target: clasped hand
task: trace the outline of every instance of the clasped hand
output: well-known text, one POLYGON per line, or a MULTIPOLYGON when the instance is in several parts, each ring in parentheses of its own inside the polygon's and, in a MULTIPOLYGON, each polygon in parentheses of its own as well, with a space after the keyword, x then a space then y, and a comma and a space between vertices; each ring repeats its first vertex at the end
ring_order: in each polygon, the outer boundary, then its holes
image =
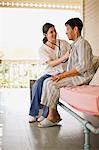
POLYGON ((57 82, 61 79, 63 78, 62 75, 63 74, 59 74, 57 75, 56 75, 51 78, 52 80, 57 82))

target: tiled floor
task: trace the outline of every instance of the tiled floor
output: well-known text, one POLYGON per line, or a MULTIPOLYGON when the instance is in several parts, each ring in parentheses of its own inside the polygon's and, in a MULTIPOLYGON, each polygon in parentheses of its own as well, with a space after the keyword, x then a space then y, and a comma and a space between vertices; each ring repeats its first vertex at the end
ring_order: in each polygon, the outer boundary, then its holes
MULTIPOLYGON (((61 116, 63 119, 59 124, 58 126, 47 128, 39 128, 37 127, 37 123, 31 124, 28 123, 28 114, 30 102, 30 93, 29 89, 1 89, 0 92, 0 106, 1 104, 0 111, 0 146, 1 144, 3 150, 61 150, 83 150, 83 145, 84 141, 83 128, 81 124, 74 118, 71 116, 64 110, 59 106, 58 107, 59 112, 61 116)), ((91 133, 91 145, 92 149, 90 150, 99 150, 99 135, 95 135, 91 133)), ((93 121, 99 124, 99 118, 94 119, 96 120, 93 119, 93 121)), ((93 118, 88 118, 91 119, 93 118)))

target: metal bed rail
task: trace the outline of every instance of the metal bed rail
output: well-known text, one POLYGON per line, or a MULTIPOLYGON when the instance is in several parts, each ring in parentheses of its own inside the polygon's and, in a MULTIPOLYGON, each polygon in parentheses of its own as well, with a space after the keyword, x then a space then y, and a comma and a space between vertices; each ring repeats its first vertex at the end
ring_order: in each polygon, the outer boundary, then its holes
POLYGON ((92 123, 88 121, 83 118, 78 114, 66 106, 66 105, 59 101, 58 104, 65 110, 74 117, 83 125, 84 129, 84 148, 82 149, 87 150, 91 150, 90 137, 90 132, 94 133, 95 134, 99 134, 99 127, 95 127, 91 124, 92 123))

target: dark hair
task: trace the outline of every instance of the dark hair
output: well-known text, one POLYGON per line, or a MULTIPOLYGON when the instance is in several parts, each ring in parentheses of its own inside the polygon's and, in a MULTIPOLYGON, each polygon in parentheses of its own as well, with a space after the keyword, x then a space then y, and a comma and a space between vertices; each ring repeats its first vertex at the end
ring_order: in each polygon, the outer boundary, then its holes
MULTIPOLYGON (((47 34, 47 33, 49 29, 49 28, 54 27, 54 25, 50 23, 45 23, 42 28, 43 35, 44 34, 46 34, 47 34)), ((46 36, 44 35, 43 42, 44 44, 48 41, 46 36)))
POLYGON ((77 25, 80 35, 83 27, 83 22, 78 18, 71 18, 73 19, 69 19, 65 24, 65 26, 68 25, 70 25, 72 29, 74 29, 75 25, 76 27, 77 25))

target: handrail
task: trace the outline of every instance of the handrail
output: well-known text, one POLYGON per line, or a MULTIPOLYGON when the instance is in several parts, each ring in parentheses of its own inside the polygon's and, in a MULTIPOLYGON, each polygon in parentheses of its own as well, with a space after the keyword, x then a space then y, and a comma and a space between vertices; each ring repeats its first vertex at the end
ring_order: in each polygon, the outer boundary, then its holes
POLYGON ((22 59, 17 60, 7 59, 3 60, 5 59, 0 59, 0 64, 40 64, 40 61, 38 60, 30 60, 32 59, 26 60, 20 60, 22 59))

